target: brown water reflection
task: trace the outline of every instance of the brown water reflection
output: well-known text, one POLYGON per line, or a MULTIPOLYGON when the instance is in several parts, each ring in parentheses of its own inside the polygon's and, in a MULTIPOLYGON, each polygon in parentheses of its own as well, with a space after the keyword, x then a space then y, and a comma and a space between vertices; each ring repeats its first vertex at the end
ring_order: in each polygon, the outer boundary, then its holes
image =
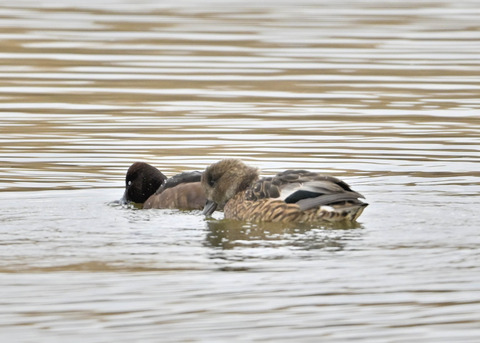
POLYGON ((480 174, 480 54, 478 20, 480 13, 477 0, 414 2, 284 0, 270 1, 141 1, 22 1, 0 4, 0 276, 0 330, 7 341, 87 341, 91 342, 156 341, 249 341, 342 342, 353 339, 366 342, 476 342, 480 340, 478 246, 480 174), (366 196, 370 205, 355 228, 262 226, 219 220, 205 221, 201 214, 157 210, 145 211, 110 204, 121 196, 125 171, 133 161, 145 160, 170 175, 183 170, 199 169, 226 156, 236 156, 270 174, 289 168, 310 169, 341 177, 366 196))
POLYGON ((208 232, 206 238, 206 243, 210 246, 223 249, 233 249, 241 247, 257 247, 274 248, 282 246, 286 246, 295 249, 306 249, 304 250, 316 249, 341 250, 343 246, 341 242, 348 235, 343 232, 339 234, 334 230, 343 230, 360 229, 362 226, 358 223, 327 223, 323 225, 276 223, 247 223, 229 220, 211 220, 207 222, 208 232), (336 236, 332 237, 332 233, 338 234, 336 236))

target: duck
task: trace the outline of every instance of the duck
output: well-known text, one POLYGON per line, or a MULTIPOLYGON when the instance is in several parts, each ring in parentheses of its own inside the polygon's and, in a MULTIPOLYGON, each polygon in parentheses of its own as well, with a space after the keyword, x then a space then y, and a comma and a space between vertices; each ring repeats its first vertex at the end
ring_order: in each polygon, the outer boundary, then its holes
POLYGON ((199 210, 203 209, 206 203, 206 198, 204 190, 200 182, 202 173, 198 171, 185 172, 175 175, 168 179, 163 173, 153 166, 144 162, 135 162, 128 168, 125 180, 125 190, 121 203, 133 202, 141 205, 142 209, 170 209, 193 210, 199 210))
POLYGON ((207 167, 201 176, 201 183, 204 189, 207 201, 203 211, 204 215, 211 216, 218 206, 223 207, 225 219, 255 222, 296 222, 300 223, 356 221, 368 204, 359 199, 364 199, 363 195, 352 190, 348 184, 335 177, 305 170, 287 170, 279 173, 272 177, 260 177, 258 169, 247 165, 238 159, 231 158, 222 160, 207 167))

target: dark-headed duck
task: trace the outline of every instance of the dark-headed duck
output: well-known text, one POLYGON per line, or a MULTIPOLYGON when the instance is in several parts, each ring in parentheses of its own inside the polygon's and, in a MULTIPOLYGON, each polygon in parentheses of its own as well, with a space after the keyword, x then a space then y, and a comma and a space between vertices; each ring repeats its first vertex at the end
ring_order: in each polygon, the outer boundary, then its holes
POLYGON ((246 165, 238 159, 224 159, 206 168, 201 181, 206 193, 207 203, 204 209, 204 214, 211 215, 218 205, 224 207, 225 218, 244 221, 287 222, 308 222, 325 221, 329 222, 354 221, 360 216, 367 204, 360 200, 363 196, 359 193, 352 190, 348 184, 334 177, 303 170, 289 170, 279 173, 272 177, 259 178, 259 173, 257 169, 246 165))
POLYGON ((201 209, 206 205, 205 193, 200 183, 201 177, 201 172, 185 172, 168 178, 156 168, 144 162, 135 162, 129 168, 126 175, 125 184, 125 190, 122 202, 128 202, 143 203, 143 209, 157 208, 182 209, 188 210, 201 209))

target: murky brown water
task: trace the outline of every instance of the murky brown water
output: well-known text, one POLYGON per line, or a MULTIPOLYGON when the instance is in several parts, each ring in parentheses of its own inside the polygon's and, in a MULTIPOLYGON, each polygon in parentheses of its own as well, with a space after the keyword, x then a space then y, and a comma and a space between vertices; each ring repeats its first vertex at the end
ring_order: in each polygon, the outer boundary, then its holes
POLYGON ((480 342, 480 162, 480 8, 475 0, 417 2, 280 0, 274 1, 42 1, 3 2, 0 7, 0 334, 4 342, 175 342, 192 341, 345 342, 480 342), (311 169, 342 177, 367 197, 369 205, 356 227, 343 229, 315 226, 252 225, 221 221, 205 221, 199 212, 136 210, 110 204, 122 195, 124 174, 131 163, 140 159, 157 166, 168 175, 184 170, 201 169, 226 156, 237 156, 268 174, 288 168, 311 169))

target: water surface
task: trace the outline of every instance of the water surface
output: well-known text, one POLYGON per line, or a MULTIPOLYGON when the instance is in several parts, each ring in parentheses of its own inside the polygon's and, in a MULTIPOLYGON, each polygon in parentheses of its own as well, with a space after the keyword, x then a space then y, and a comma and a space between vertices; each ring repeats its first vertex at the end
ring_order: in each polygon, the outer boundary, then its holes
POLYGON ((7 342, 112 342, 151 341, 172 342, 199 341, 342 342, 352 340, 367 342, 478 342, 480 338, 479 195, 480 187, 480 54, 478 18, 480 14, 477 1, 386 2, 364 1, 312 1, 171 2, 113 0, 105 2, 81 1, 20 1, 0 5, 0 223, 0 333, 7 342), (289 168, 309 169, 340 177, 365 196, 370 204, 357 224, 346 227, 322 225, 258 225, 221 220, 221 213, 206 221, 200 213, 171 210, 143 210, 111 204, 122 195, 125 171, 133 161, 148 161, 169 176, 184 170, 200 170, 221 158, 234 156, 261 169, 265 176, 289 168))

